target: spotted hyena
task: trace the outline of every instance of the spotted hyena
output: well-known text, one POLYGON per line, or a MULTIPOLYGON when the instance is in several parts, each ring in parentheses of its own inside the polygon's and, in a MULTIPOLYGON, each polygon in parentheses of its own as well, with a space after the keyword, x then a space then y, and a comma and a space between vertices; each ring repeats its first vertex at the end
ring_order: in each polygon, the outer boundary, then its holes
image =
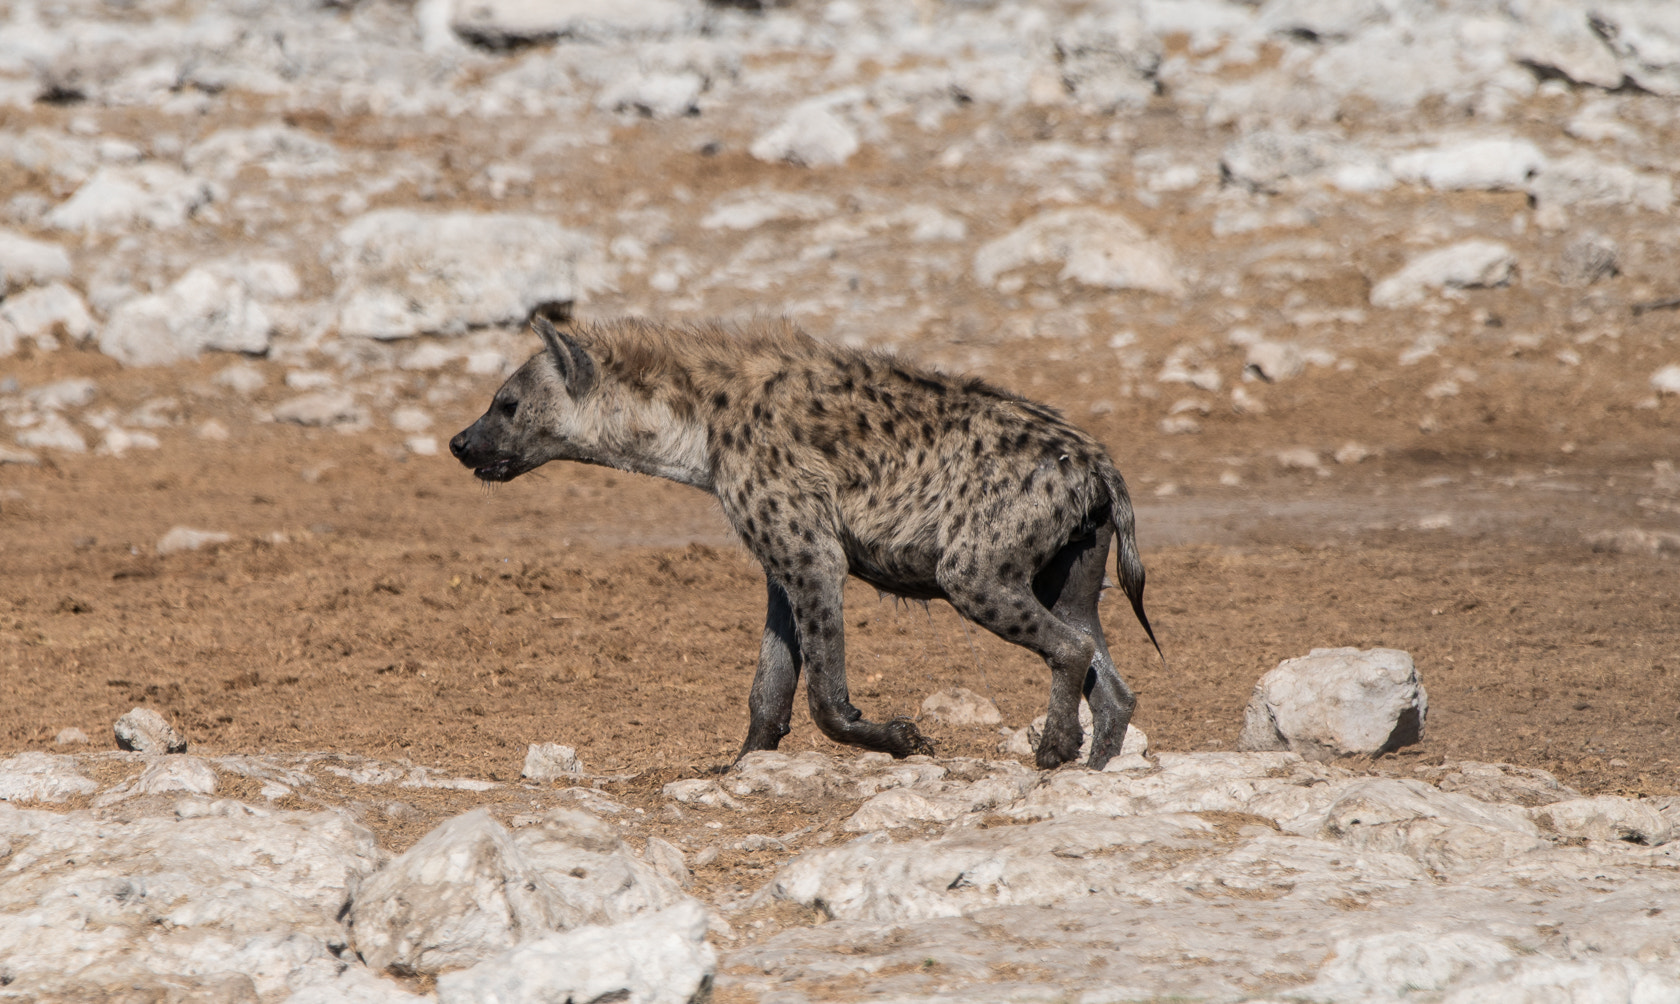
POLYGON ((1145 574, 1135 542, 1133 509, 1123 480, 1102 446, 1051 409, 974 379, 946 376, 885 357, 821 344, 786 323, 664 326, 635 319, 589 325, 562 334, 540 318, 534 324, 547 346, 505 382, 484 415, 450 441, 451 453, 485 482, 505 482, 553 460, 572 460, 662 477, 715 494, 728 521, 767 573, 768 609, 743 752, 774 749, 788 731, 796 683, 803 668, 812 718, 834 740, 902 757, 931 748, 910 720, 867 721, 848 699, 841 600, 848 573, 898 597, 947 600, 963 617, 1043 657, 1051 668, 1049 715, 1036 763, 1050 769, 1075 758, 1083 740, 1077 706, 1083 691, 1095 717, 1090 766, 1100 769, 1119 749, 1136 700, 1113 666, 1097 609, 1111 538, 1118 540, 1118 581, 1153 643, 1143 604, 1145 574))

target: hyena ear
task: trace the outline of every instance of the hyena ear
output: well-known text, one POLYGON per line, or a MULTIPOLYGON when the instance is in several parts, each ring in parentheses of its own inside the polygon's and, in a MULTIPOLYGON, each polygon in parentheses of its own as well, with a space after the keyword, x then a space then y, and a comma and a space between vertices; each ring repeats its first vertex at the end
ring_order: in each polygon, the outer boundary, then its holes
POLYGON ((569 395, 574 399, 580 398, 592 388, 596 381, 597 369, 594 361, 576 340, 570 336, 559 332, 547 319, 539 315, 532 322, 534 328, 544 342, 566 386, 569 395))

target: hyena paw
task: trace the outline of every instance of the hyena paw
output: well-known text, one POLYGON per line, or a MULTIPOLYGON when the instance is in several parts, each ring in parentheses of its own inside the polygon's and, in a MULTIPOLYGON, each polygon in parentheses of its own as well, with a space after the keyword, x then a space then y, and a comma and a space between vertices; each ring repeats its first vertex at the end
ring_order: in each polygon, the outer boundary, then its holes
POLYGON ((1041 739, 1036 752, 1036 765, 1043 770, 1051 770, 1073 761, 1078 757, 1082 736, 1077 729, 1070 734, 1065 732, 1058 734, 1047 730, 1041 739))
POLYGON ((886 723, 883 728, 888 747, 887 751, 895 758, 901 759, 914 754, 934 755, 934 745, 930 739, 922 734, 910 719, 901 717, 886 723))

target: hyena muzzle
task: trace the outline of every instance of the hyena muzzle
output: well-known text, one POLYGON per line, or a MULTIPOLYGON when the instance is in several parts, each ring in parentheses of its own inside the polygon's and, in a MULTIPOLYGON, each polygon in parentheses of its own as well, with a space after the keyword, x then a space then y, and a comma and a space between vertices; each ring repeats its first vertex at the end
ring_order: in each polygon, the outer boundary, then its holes
POLYGON ((872 723, 850 702, 845 673, 842 595, 848 573, 899 597, 946 600, 966 619, 1041 656, 1052 670, 1048 722, 1036 756, 1040 768, 1053 768, 1076 758, 1083 739, 1077 707, 1083 693, 1095 719, 1090 766, 1099 770, 1118 752, 1136 703, 1133 692, 1116 672, 1097 612, 1111 542, 1118 542, 1118 582, 1159 653, 1143 604, 1145 574, 1134 537, 1134 513, 1124 481, 1101 445, 1049 408, 980 382, 920 369, 888 357, 824 345, 780 321, 729 329, 718 325, 669 326, 634 320, 587 325, 562 334, 540 317, 534 323, 546 346, 504 383, 484 415, 450 441, 451 453, 484 481, 504 482, 553 460, 571 460, 664 477, 714 494, 731 525, 767 572, 768 610, 742 753, 775 748, 788 731, 796 685, 803 670, 812 718, 835 741, 903 757, 932 747, 908 718, 872 723))

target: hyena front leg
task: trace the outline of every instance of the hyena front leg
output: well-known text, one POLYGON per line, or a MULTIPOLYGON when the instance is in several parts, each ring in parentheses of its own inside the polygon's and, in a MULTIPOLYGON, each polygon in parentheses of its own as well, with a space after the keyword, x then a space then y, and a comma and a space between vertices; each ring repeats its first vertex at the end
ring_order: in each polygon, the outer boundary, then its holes
POLYGON ((1094 537, 1068 542, 1034 578, 1033 589, 1040 602, 1059 618, 1092 637, 1096 649, 1082 688, 1093 713, 1092 747, 1088 765, 1099 771, 1119 752, 1136 704, 1135 695, 1116 671, 1102 629, 1098 608, 1113 529, 1104 525, 1094 537))
POLYGON ((774 750, 789 730, 794 696, 803 660, 789 598, 784 588, 772 578, 767 578, 767 614, 759 661, 749 700, 751 724, 740 755, 759 750, 774 750))
POLYGON ((814 721, 825 735, 837 742, 888 753, 897 758, 932 752, 932 747, 910 720, 901 718, 885 723, 868 722, 850 701, 846 679, 843 616, 843 589, 846 572, 845 559, 837 542, 808 542, 789 568, 778 569, 777 576, 788 594, 805 668, 809 706, 814 721))

